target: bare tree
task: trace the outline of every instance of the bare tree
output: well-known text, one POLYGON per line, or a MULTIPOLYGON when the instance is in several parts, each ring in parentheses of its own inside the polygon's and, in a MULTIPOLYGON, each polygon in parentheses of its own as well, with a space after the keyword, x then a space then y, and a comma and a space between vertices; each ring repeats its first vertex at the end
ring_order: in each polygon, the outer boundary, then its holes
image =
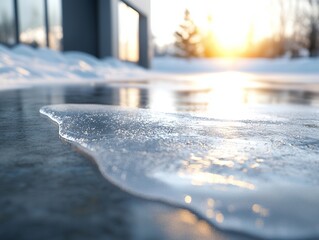
POLYGON ((273 45, 274 47, 274 52, 275 56, 280 56, 284 54, 287 50, 288 44, 288 34, 287 29, 288 31, 290 16, 291 18, 292 6, 291 1, 283 0, 277 0, 276 2, 277 4, 279 16, 278 18, 277 29, 274 26, 274 32, 275 30, 274 37, 273 45))
POLYGON ((308 0, 310 7, 311 11, 310 12, 309 25, 308 42, 309 40, 308 47, 309 53, 311 57, 317 56, 318 54, 318 50, 319 46, 318 42, 319 32, 319 0, 308 0))
POLYGON ((274 30, 273 40, 274 56, 279 56, 289 51, 292 55, 292 57, 298 57, 302 48, 307 48, 311 56, 315 56, 318 50, 318 39, 319 35, 318 31, 319 15, 319 0, 303 0, 305 1, 297 0, 293 1, 281 0, 275 0, 276 5, 278 10, 278 18, 273 28, 274 30))
POLYGON ((303 0, 295 0, 292 5, 291 18, 291 24, 292 33, 289 39, 290 44, 289 44, 288 48, 291 52, 292 53, 292 57, 299 57, 300 55, 301 49, 303 49, 307 48, 308 44, 308 36, 307 38, 308 30, 308 21, 309 11, 308 11, 306 6, 307 2, 303 0))

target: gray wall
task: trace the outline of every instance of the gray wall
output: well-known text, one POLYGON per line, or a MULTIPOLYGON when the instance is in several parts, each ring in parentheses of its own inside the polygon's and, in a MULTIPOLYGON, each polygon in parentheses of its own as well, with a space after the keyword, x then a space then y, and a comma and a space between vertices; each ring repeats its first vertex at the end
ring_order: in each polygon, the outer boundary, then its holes
POLYGON ((146 16, 150 16, 150 1, 152 0, 123 0, 123 2, 124 2, 141 13, 146 16))
POLYGON ((99 15, 98 19, 99 23, 98 25, 99 29, 99 52, 98 57, 112 56, 117 58, 119 54, 118 47, 118 0, 98 0, 98 11, 99 15))
POLYGON ((80 51, 88 53, 97 56, 99 51, 98 46, 98 22, 96 17, 97 15, 97 1, 93 0, 62 0, 63 31, 63 47, 65 51, 80 51))
POLYGON ((151 0, 123 0, 123 3, 124 2, 134 9, 139 12, 140 16, 139 21, 139 29, 140 27, 139 38, 140 42, 139 46, 140 52, 140 56, 139 65, 144 66, 142 67, 150 68, 151 64, 152 52, 151 38, 150 19, 151 10, 150 5, 151 0))
MULTIPOLYGON (((63 26, 63 47, 65 51, 80 51, 88 53, 100 58, 108 56, 118 57, 118 2, 121 0, 62 0, 63 26)), ((139 35, 140 43, 140 58, 139 65, 147 68, 150 67, 151 54, 150 37, 150 0, 122 0, 128 5, 140 13, 139 25, 140 31, 139 35)))

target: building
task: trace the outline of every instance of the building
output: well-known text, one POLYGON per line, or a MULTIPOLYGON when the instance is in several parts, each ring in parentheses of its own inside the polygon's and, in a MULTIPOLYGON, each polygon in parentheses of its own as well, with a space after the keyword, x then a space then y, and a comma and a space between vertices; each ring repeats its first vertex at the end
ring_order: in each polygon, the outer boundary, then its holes
POLYGON ((38 47, 48 47, 56 50, 85 52, 100 58, 111 56, 118 58, 125 61, 135 62, 144 67, 150 67, 151 50, 150 47, 150 0, 0 0, 0 43, 11 46, 20 43, 29 44, 38 47))

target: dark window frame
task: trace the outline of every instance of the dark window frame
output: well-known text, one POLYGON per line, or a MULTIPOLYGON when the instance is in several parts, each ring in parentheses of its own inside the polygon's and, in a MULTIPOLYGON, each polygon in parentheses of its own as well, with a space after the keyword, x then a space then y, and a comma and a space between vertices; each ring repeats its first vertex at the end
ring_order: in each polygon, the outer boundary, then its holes
MULTIPOLYGON (((13 44, 6 43, 4 42, 0 42, 0 43, 9 47, 11 47, 21 43, 20 34, 20 24, 19 5, 18 0, 10 0, 12 1, 14 21, 14 26, 15 30, 14 31, 14 35, 15 43, 13 44)), ((43 1, 44 11, 44 21, 45 39, 46 43, 45 46, 49 48, 51 47, 50 44, 49 34, 50 32, 49 13, 48 0, 41 0, 43 1)))

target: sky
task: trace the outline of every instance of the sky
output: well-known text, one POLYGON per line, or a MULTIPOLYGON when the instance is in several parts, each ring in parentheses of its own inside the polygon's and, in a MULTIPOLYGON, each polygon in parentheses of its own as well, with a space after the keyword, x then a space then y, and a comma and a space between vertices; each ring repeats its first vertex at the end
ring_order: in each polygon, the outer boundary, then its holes
POLYGON ((161 46, 174 41, 173 33, 177 30, 179 25, 183 20, 184 12, 186 8, 190 11, 192 17, 197 25, 204 31, 213 31, 220 42, 222 42, 225 48, 235 48, 241 46, 247 39, 247 34, 253 23, 255 30, 255 38, 260 39, 271 34, 271 27, 269 19, 269 13, 272 7, 272 0, 184 0, 151 0, 152 19, 151 21, 152 31, 156 44, 161 46), (208 16, 211 16, 213 20, 211 24, 208 24, 208 16))

